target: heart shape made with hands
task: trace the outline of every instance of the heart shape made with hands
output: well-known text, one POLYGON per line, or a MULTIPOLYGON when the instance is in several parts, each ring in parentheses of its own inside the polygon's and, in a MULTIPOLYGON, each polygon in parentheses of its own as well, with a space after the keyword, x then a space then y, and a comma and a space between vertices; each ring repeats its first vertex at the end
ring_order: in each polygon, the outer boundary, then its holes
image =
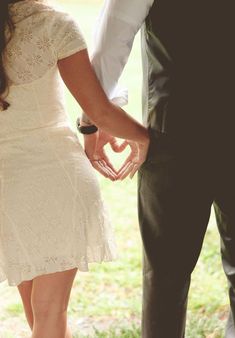
POLYGON ((128 176, 129 174, 131 179, 138 169, 140 164, 138 163, 139 157, 139 153, 138 148, 135 142, 122 141, 120 144, 116 141, 114 142, 109 142, 104 145, 106 146, 101 146, 100 149, 97 149, 97 155, 92 162, 93 167, 97 170, 104 176, 114 181, 117 180, 122 180, 128 176), (121 161, 122 165, 119 167, 121 161))
POLYGON ((114 167, 117 172, 121 169, 126 160, 130 155, 131 153, 131 149, 129 145, 130 144, 125 143, 125 148, 123 144, 124 143, 123 141, 119 141, 118 144, 120 150, 116 151, 115 151, 109 143, 104 147, 106 153, 114 167))

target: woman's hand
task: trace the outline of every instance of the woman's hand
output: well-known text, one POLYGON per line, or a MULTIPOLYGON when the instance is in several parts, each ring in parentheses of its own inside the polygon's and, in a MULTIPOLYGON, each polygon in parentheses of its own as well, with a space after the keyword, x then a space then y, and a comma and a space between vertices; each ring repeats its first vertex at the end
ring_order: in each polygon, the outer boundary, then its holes
POLYGON ((130 146, 131 150, 131 152, 127 159, 123 165, 118 172, 117 179, 122 180, 126 178, 129 175, 130 178, 133 178, 135 174, 141 165, 145 162, 147 155, 149 147, 150 140, 148 135, 145 141, 140 143, 126 140, 126 144, 130 146))

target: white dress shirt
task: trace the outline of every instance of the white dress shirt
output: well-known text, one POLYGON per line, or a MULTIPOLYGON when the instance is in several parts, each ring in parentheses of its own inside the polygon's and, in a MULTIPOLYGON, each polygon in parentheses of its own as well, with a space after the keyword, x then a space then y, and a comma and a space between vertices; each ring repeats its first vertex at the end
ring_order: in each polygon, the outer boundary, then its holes
POLYGON ((94 49, 91 55, 92 64, 101 84, 110 100, 119 105, 122 106, 126 104, 128 100, 127 91, 122 89, 118 86, 118 82, 130 54, 135 36, 139 30, 148 14, 154 0, 105 0, 103 7, 97 21, 94 39, 94 49))

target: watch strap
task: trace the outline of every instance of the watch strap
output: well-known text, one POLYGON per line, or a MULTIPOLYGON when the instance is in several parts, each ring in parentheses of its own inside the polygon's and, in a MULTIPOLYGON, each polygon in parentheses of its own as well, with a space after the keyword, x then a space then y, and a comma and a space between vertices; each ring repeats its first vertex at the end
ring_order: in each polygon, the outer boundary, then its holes
POLYGON ((82 134, 92 134, 98 131, 98 129, 95 125, 81 126, 79 117, 76 122, 77 127, 78 131, 82 134))

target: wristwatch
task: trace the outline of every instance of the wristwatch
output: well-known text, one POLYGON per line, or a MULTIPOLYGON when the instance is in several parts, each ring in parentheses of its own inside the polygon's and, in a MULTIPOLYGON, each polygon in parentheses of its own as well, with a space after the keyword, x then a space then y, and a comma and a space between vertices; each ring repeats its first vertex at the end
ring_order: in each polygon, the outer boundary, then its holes
POLYGON ((77 129, 80 133, 90 135, 88 134, 92 134, 98 131, 98 129, 95 125, 81 126, 80 119, 81 118, 77 118, 76 123, 77 129))

